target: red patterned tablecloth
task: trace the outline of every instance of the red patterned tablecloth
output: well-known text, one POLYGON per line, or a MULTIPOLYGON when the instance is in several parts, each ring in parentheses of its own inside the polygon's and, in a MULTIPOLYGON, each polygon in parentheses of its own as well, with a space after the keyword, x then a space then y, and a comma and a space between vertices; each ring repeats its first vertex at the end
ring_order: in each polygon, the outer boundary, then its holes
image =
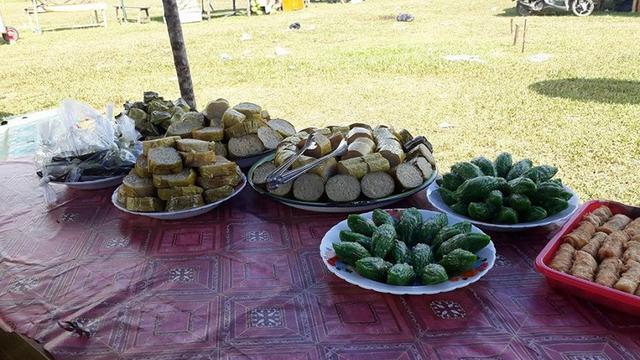
MULTIPOLYGON (((496 265, 480 282, 450 293, 428 296, 392 296, 361 289, 346 283, 325 270, 317 249, 324 232, 345 216, 320 214, 292 209, 260 197, 248 187, 240 195, 209 214, 183 221, 169 222, 129 216, 115 209, 110 202, 111 191, 77 192, 60 189, 64 204, 47 212, 31 165, 26 162, 0 162, 0 319, 4 326, 40 341, 57 359, 136 359, 143 360, 206 359, 556 359, 640 359, 640 318, 618 313, 550 289, 533 267, 533 260, 551 235, 550 230, 521 234, 497 234, 494 238, 498 253, 496 265), (61 330, 56 321, 75 320, 92 331, 89 339, 61 330)), ((427 207, 423 191, 399 206, 427 207)))

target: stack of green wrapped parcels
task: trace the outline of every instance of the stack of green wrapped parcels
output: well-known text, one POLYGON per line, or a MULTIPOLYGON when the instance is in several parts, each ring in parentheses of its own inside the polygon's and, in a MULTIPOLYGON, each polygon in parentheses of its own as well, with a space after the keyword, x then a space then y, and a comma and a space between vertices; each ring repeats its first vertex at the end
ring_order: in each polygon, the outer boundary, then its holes
POLYGON ((165 138, 143 141, 143 154, 138 157, 134 168, 129 175, 125 177, 117 192, 118 202, 130 211, 145 212, 176 211, 199 207, 207 203, 211 203, 227 197, 233 193, 234 189, 243 179, 239 168, 236 163, 228 160, 224 157, 216 154, 216 143, 197 139, 183 139, 179 136, 171 136, 165 138))

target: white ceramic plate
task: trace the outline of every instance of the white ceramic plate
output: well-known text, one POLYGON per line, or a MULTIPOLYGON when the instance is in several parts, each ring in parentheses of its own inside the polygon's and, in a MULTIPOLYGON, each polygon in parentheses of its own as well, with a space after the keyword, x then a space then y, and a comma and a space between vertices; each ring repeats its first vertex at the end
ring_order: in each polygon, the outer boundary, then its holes
POLYGON ((92 190, 108 188, 121 184, 123 179, 125 175, 109 177, 103 179, 97 180, 88 181, 80 182, 50 182, 53 184, 57 184, 66 186, 73 189, 84 190, 92 190))
POLYGON ((112 203, 120 210, 129 214, 148 217, 163 220, 176 220, 194 217, 208 212, 214 209, 226 201, 232 198, 242 191, 242 190, 247 184, 246 178, 243 173, 241 183, 237 185, 233 193, 225 198, 209 204, 196 208, 189 209, 171 212, 136 212, 128 210, 117 201, 117 188, 112 195, 112 203))
POLYGON ((578 195, 565 185, 564 189, 574 194, 569 201, 569 207, 561 212, 538 221, 508 225, 509 224, 494 224, 477 221, 454 212, 449 206, 445 204, 437 190, 439 187, 436 183, 432 183, 427 190, 427 198, 434 207, 441 211, 464 219, 485 230, 504 232, 512 232, 535 228, 563 222, 573 214, 578 209, 580 202, 578 195))
MULTIPOLYGON (((340 241, 338 233, 342 230, 349 230, 346 219, 330 229, 323 238, 320 245, 320 254, 329 271, 345 281, 363 288, 379 292, 400 295, 421 295, 442 293, 465 287, 477 281, 482 277, 495 265, 496 251, 493 242, 477 252, 478 259, 471 270, 463 275, 451 278, 446 282, 440 284, 432 285, 398 286, 375 281, 363 277, 356 272, 351 265, 347 265, 336 259, 332 244, 340 241)), ((439 214, 437 211, 419 210, 422 214, 423 220, 425 221, 439 214)), ((463 221, 457 217, 447 214, 450 225, 463 221)), ((366 218, 371 219, 372 212, 361 214, 366 218)), ((387 210, 393 215, 403 209, 387 210)), ((472 232, 483 233, 478 228, 474 226, 472 232)))
POLYGON ((283 204, 291 207, 309 211, 325 213, 348 213, 368 211, 378 208, 383 208, 388 206, 412 195, 424 189, 436 180, 438 172, 436 168, 430 178, 418 187, 380 199, 368 199, 342 203, 325 201, 312 202, 310 201, 303 201, 287 197, 277 196, 267 191, 262 187, 253 183, 253 174, 256 168, 265 162, 272 161, 275 155, 271 154, 259 160, 252 166, 247 175, 250 186, 260 194, 271 198, 283 204))

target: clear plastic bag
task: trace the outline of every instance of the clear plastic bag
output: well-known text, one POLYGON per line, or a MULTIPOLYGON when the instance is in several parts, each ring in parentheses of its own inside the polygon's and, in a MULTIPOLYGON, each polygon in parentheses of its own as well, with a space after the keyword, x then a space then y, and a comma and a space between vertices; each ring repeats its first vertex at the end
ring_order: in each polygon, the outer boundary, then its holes
POLYGON ((102 115, 91 107, 73 100, 64 100, 61 104, 57 116, 39 124, 38 133, 38 147, 35 158, 37 173, 42 179, 41 184, 45 193, 45 199, 49 205, 55 203, 55 193, 48 183, 53 182, 79 182, 96 180, 116 176, 126 175, 134 166, 136 159, 141 152, 141 145, 138 141, 140 135, 136 130, 133 120, 125 116, 120 117, 117 121, 113 121, 113 104, 108 104, 106 108, 106 115, 102 115))

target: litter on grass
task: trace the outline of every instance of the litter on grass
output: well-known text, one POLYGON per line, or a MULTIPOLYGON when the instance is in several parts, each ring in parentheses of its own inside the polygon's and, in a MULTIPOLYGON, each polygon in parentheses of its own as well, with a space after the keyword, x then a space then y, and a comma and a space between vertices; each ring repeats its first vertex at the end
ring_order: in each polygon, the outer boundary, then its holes
POLYGON ((479 57, 481 56, 475 55, 466 55, 462 54, 464 55, 447 55, 443 58, 449 61, 462 62, 466 61, 467 62, 471 62, 484 63, 486 62, 479 57))
POLYGON ((298 30, 302 27, 301 26, 299 22, 295 22, 289 25, 289 29, 294 30, 298 30))
POLYGON ((447 122, 443 122, 439 124, 439 127, 444 129, 453 128, 456 126, 447 122))
POLYGON ((412 15, 407 13, 400 13, 396 18, 397 21, 400 22, 411 22, 416 18, 412 15))
POLYGON ((247 41, 252 40, 252 35, 249 33, 243 33, 241 36, 241 41, 247 41))
POLYGON ((223 53, 219 55, 221 56, 220 57, 222 61, 228 61, 232 59, 231 55, 230 55, 227 53, 223 53))
POLYGON ((541 54, 537 54, 529 56, 527 59, 530 62, 538 63, 543 62, 545 62, 551 59, 553 56, 552 54, 544 53, 539 53, 541 54))
POLYGON ((290 50, 286 48, 280 47, 276 47, 275 50, 275 54, 278 56, 285 56, 290 54, 290 50))

